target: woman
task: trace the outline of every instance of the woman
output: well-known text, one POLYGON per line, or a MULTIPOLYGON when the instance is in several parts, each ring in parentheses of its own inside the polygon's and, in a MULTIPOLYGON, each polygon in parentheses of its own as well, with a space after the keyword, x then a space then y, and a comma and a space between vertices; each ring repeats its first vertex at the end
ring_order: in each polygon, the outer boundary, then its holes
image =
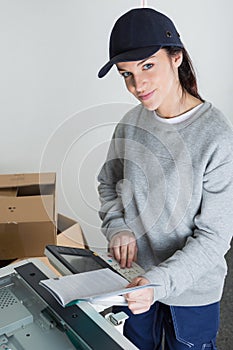
POLYGON ((119 18, 113 27, 110 39, 110 61, 99 71, 99 77, 104 77, 114 64, 124 80, 127 88, 141 103, 128 112, 116 127, 109 150, 107 159, 98 177, 101 203, 100 215, 103 222, 102 229, 109 242, 110 248, 122 267, 130 267, 133 261, 137 261, 145 270, 145 274, 134 279, 129 286, 145 285, 153 282, 156 286, 129 293, 125 296, 129 306, 124 310, 131 317, 125 322, 124 333, 139 349, 162 349, 162 337, 164 333, 164 346, 166 350, 200 349, 216 349, 216 338, 219 325, 219 302, 221 298, 227 268, 224 257, 230 246, 233 224, 233 136, 232 131, 226 119, 212 104, 203 100, 199 95, 195 76, 189 56, 182 43, 173 22, 165 15, 149 8, 132 9, 119 18))

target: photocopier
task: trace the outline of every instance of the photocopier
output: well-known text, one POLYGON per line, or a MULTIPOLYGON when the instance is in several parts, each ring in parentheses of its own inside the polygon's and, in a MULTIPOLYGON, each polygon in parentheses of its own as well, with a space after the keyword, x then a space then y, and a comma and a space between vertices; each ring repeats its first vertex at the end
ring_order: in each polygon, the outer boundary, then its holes
POLYGON ((60 305, 46 289, 39 285, 40 280, 48 278, 53 278, 57 276, 50 267, 45 264, 38 258, 30 258, 7 266, 0 269, 0 350, 39 350, 43 349, 50 350, 71 350, 75 349, 86 350, 133 350, 137 349, 110 321, 94 308, 91 304, 84 302, 64 308, 60 305))

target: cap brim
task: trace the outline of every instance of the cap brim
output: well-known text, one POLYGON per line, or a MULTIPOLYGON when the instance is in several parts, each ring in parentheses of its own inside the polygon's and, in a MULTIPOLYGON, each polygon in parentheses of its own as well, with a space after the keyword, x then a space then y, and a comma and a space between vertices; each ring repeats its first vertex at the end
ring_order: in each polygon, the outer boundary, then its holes
POLYGON ((156 45, 158 46, 153 46, 142 48, 140 48, 128 51, 115 56, 101 68, 98 74, 98 77, 101 78, 105 76, 107 74, 114 64, 121 62, 127 62, 141 60, 149 57, 153 54, 157 52, 162 46, 163 45, 156 45))

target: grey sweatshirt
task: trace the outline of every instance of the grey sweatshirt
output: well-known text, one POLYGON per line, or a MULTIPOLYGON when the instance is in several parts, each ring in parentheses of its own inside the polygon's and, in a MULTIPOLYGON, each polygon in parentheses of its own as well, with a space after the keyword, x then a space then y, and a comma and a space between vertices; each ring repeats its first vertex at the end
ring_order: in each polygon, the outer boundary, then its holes
POLYGON ((155 118, 154 112, 149 111, 140 104, 128 112, 116 127, 109 149, 107 159, 98 176, 99 186, 98 188, 101 202, 100 216, 103 221, 102 230, 109 241, 115 233, 125 230, 133 232, 137 240, 138 252, 138 262, 147 272, 143 275, 151 282, 159 285, 155 289, 155 299, 170 305, 191 306, 209 304, 220 300, 224 284, 227 268, 224 256, 230 247, 233 229, 233 134, 231 126, 221 113, 206 101, 189 119, 176 124, 167 124, 155 118))

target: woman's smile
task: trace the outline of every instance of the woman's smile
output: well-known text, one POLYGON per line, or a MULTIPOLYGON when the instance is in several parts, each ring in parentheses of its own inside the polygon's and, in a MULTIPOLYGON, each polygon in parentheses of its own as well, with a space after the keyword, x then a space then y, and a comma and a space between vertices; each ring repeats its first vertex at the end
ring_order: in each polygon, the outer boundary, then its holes
POLYGON ((142 101, 145 101, 151 98, 154 94, 155 90, 152 91, 148 93, 144 94, 142 94, 138 95, 138 99, 142 101))

